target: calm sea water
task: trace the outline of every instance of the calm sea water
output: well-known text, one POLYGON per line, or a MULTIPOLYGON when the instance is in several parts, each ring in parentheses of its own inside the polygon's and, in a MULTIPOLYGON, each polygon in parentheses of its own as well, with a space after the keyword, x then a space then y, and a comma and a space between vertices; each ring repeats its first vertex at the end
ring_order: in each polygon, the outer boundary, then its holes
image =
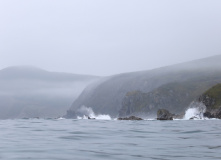
POLYGON ((199 120, 189 121, 185 120, 175 121, 128 121, 106 120, 66 120, 68 119, 58 120, 30 119, 22 119, 20 120, 0 120, 0 159, 11 160, 85 160, 102 160, 106 159, 115 160, 133 160, 137 159, 154 160, 208 160, 221 159, 221 120, 199 120))

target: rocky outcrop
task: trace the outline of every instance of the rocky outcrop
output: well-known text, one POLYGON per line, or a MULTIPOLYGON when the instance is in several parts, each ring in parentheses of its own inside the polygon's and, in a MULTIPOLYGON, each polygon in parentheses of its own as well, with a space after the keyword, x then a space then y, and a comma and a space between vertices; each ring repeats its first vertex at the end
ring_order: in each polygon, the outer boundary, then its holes
POLYGON ((88 119, 92 119, 93 120, 97 118, 92 118, 88 116, 87 117, 88 119))
POLYGON ((157 120, 173 120, 173 118, 174 114, 171 114, 168 110, 164 109, 159 109, 157 112, 157 120))
POLYGON ((215 103, 215 98, 213 96, 205 94, 204 94, 199 97, 199 101, 203 103, 207 108, 207 110, 211 110, 212 108, 212 106, 214 106, 216 102, 215 103))
POLYGON ((129 116, 131 117, 119 118, 117 119, 119 120, 142 120, 144 119, 134 116, 129 116))
POLYGON ((212 118, 216 118, 221 119, 221 108, 219 109, 214 110, 210 111, 206 111, 203 115, 205 116, 203 117, 212 118))
POLYGON ((216 118, 221 119, 221 84, 218 84, 214 86, 208 90, 199 97, 199 102, 202 102, 206 107, 206 112, 204 113, 204 117, 212 118, 216 118))
POLYGON ((216 118, 221 119, 221 108, 216 112, 215 116, 216 118))
POLYGON ((204 113, 203 116, 209 118, 213 118, 217 117, 213 114, 207 111, 207 112, 204 113))

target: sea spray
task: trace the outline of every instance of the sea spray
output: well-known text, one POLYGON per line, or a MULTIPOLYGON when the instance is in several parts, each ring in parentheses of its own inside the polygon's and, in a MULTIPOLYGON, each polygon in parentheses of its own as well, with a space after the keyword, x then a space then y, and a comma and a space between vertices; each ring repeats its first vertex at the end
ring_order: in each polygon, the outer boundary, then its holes
POLYGON ((89 107, 83 106, 81 107, 76 111, 79 113, 81 113, 82 116, 77 116, 77 119, 88 119, 92 118, 90 119, 106 120, 111 120, 111 117, 109 115, 99 114, 98 115, 94 113, 93 109, 89 107))
POLYGON ((196 101, 192 102, 189 106, 189 107, 186 111, 183 119, 184 119, 188 120, 192 118, 195 119, 204 119, 203 114, 204 112, 205 114, 206 109, 206 107, 203 103, 199 102, 194 102, 196 101))

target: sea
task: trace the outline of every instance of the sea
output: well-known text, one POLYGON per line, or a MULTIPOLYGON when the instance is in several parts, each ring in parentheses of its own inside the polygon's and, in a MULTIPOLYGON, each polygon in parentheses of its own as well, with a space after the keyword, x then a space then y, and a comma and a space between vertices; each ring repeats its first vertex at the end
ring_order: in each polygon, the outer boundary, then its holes
POLYGON ((154 119, 148 119, 141 121, 122 121, 105 117, 98 119, 88 119, 84 118, 74 119, 66 119, 62 118, 54 119, 40 119, 36 118, 30 119, 16 119, 0 120, 0 159, 5 160, 221 160, 221 120, 214 119, 188 120, 158 121, 154 119))

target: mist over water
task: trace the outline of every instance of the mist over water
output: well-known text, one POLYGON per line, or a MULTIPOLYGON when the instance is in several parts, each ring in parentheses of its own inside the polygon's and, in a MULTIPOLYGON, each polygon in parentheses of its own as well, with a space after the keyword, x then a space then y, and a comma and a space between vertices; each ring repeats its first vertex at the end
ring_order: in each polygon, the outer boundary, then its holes
POLYGON ((51 72, 41 69, 35 67, 27 66, 13 66, 15 67, 10 67, 0 70, 0 119, 15 118, 31 118, 35 117, 46 118, 53 118, 58 117, 64 115, 70 106, 88 84, 92 83, 99 78, 94 76, 80 75, 65 73, 51 72))

